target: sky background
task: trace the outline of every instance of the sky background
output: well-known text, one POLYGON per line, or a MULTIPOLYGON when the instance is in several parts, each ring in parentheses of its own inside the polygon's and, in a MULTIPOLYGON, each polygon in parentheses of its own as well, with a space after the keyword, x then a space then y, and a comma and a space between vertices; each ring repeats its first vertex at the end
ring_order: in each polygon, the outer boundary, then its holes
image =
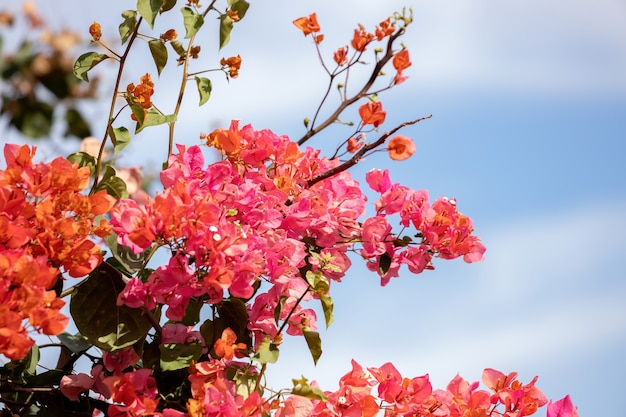
MULTIPOLYGON (((582 416, 623 417, 622 382, 626 367, 626 274, 623 269, 626 229, 626 5, 623 0, 582 1, 496 0, 385 1, 265 0, 252 2, 246 18, 233 29, 231 43, 219 53, 210 29, 203 36, 203 62, 193 63, 197 70, 214 66, 220 57, 240 54, 244 60, 240 77, 227 85, 219 73, 211 75, 214 86, 211 101, 197 110, 197 93, 189 88, 177 132, 177 142, 197 145, 199 133, 226 126, 232 118, 296 138, 303 134, 302 119, 312 115, 327 83, 312 44, 290 22, 316 11, 324 35, 322 52, 329 61, 335 49, 349 43, 357 22, 371 29, 392 12, 411 5, 415 19, 404 39, 413 61, 407 82, 379 97, 389 114, 381 132, 404 121, 431 114, 433 118, 401 131, 415 140, 418 152, 406 162, 391 162, 383 152, 368 159, 351 172, 359 181, 370 168, 389 168, 393 180, 416 189, 427 188, 433 199, 440 195, 457 198, 459 210, 470 217, 488 250, 484 263, 468 265, 461 260, 436 262, 436 270, 415 276, 405 270, 382 289, 377 276, 356 263, 342 283, 333 287, 335 323, 322 334, 324 354, 314 368, 303 339, 286 340, 278 364, 270 368, 268 380, 272 387, 290 386, 290 379, 303 375, 333 390, 353 358, 365 366, 379 366, 391 360, 406 377, 429 373, 434 386, 443 387, 457 372, 469 380, 478 380, 487 366, 506 372, 518 371, 524 383, 539 375, 538 386, 555 401, 570 393, 582 416)), ((40 11, 57 27, 80 28, 85 34, 93 19, 102 23, 105 38, 115 39, 120 11, 134 7, 134 2, 81 2, 39 1, 40 11)), ((166 130, 154 128, 134 140, 123 163, 157 170, 166 154, 166 130)), ((178 68, 170 65, 157 83, 155 102, 177 90, 178 68)), ((351 131, 334 129, 308 143, 315 147, 331 147, 351 131)), ((156 73, 150 61, 140 54, 126 78, 128 83, 146 72, 156 73)), ((103 106, 91 110, 96 126, 104 126, 103 106)), ((0 142, 16 139, 3 127, 0 142)))

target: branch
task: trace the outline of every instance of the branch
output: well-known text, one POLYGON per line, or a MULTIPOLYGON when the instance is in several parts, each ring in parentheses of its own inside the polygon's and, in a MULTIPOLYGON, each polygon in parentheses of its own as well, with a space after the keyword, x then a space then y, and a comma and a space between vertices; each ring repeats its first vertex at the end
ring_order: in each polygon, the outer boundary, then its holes
POLYGON ((374 142, 363 146, 353 157, 338 166, 327 171, 319 175, 314 177, 308 181, 308 186, 310 187, 319 182, 346 170, 355 165, 362 159, 367 152, 372 150, 383 144, 386 140, 388 138, 399 130, 409 125, 412 125, 424 120, 429 119, 433 116, 429 115, 411 121, 405 122, 386 132, 380 138, 374 142))
POLYGON ((402 28, 390 36, 387 43, 387 49, 385 55, 376 64, 369 78, 360 91, 350 98, 348 98, 342 102, 331 116, 330 116, 317 127, 311 127, 302 138, 297 141, 298 145, 302 145, 312 137, 335 122, 343 111, 348 107, 356 102, 360 99, 369 95, 368 91, 373 85, 383 68, 393 57, 393 42, 399 37, 404 34, 404 28, 402 28))

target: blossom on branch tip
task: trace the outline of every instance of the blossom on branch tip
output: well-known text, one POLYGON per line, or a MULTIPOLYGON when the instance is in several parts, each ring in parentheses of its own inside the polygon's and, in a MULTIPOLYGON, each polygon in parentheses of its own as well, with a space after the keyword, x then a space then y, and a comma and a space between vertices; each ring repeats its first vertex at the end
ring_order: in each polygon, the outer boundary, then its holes
POLYGON ((296 27, 302 31, 305 36, 310 35, 308 34, 319 32, 320 28, 317 18, 316 13, 312 13, 307 17, 302 17, 297 19, 292 22, 296 27))
POLYGON ((386 117, 386 111, 382 107, 382 103, 377 101, 371 101, 359 107, 359 113, 363 125, 372 124, 376 128, 383 123, 386 117))
POLYGON ((416 149, 415 145, 412 139, 402 135, 398 135, 393 137, 389 140, 387 148, 391 159, 399 161, 405 160, 412 156, 416 149))

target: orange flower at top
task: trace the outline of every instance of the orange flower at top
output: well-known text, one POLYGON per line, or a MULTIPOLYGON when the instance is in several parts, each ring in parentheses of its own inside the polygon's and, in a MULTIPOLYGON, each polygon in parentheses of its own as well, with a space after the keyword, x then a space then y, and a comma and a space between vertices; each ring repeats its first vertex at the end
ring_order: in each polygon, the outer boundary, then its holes
POLYGON ((94 21, 89 28, 89 32, 92 37, 93 41, 99 41, 102 35, 101 29, 101 25, 97 22, 94 21))
POLYGON ((338 66, 342 66, 348 63, 348 59, 347 54, 348 50, 347 47, 341 47, 335 52, 333 57, 338 66))
POLYGON ((359 108, 359 114, 362 120, 363 125, 371 124, 376 128, 384 122, 386 115, 386 111, 383 110, 381 102, 374 102, 370 101, 359 108))
POLYGON ((416 149, 415 145, 411 139, 407 137, 401 135, 397 135, 390 139, 388 146, 388 151, 391 159, 399 161, 408 159, 411 155, 412 156, 416 149))
POLYGON ((239 133, 238 121, 232 121, 229 129, 222 129, 224 128, 217 129, 208 135, 206 139, 208 146, 213 146, 231 156, 235 155, 240 151, 241 143, 243 139, 239 133))
POLYGON ((386 37, 392 34, 395 30, 395 26, 391 25, 390 20, 388 17, 385 21, 381 22, 379 26, 376 28, 375 33, 378 41, 380 41, 386 37))
POLYGON ((305 36, 309 35, 310 33, 319 32, 320 28, 317 18, 316 13, 312 13, 307 17, 302 17, 297 19, 293 21, 293 24, 303 32, 305 36))
POLYGON ((359 28, 355 29, 353 39, 351 43, 353 48, 359 52, 363 52, 368 44, 374 39, 374 35, 367 32, 362 24, 359 24, 359 28))

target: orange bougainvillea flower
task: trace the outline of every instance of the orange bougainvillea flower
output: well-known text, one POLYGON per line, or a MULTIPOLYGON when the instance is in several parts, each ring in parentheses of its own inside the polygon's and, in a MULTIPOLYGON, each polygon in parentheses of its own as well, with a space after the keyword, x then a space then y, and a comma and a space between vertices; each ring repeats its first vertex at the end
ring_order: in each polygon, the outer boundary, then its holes
POLYGON ((237 339, 236 335, 230 328, 226 328, 222 333, 221 338, 216 341, 214 345, 215 354, 220 357, 224 359, 229 360, 233 359, 234 355, 237 350, 243 350, 247 348, 246 343, 235 343, 237 339))
POLYGON ((374 102, 370 101, 359 108, 359 114, 361 118, 363 125, 371 124, 376 128, 384 122, 386 115, 386 111, 383 110, 381 102, 374 102))
POLYGON ((368 44, 374 39, 374 35, 366 31, 363 25, 359 23, 359 28, 354 30, 354 34, 353 39, 351 43, 352 47, 359 52, 363 52, 368 44))
POLYGON ((391 25, 390 20, 388 17, 385 21, 381 22, 379 26, 376 28, 375 33, 376 36, 378 41, 380 41, 386 37, 392 34, 395 30, 395 26, 391 25))
POLYGON ((412 65, 410 58, 408 49, 403 49, 394 55, 392 62, 395 69, 400 72, 412 65))
POLYGON ((335 52, 333 57, 338 66, 342 66, 348 63, 347 53, 349 48, 345 47, 341 47, 335 52))
POLYGON ((89 28, 89 32, 92 37, 93 41, 97 41, 96 42, 100 40, 102 35, 101 29, 101 25, 97 22, 96 23, 95 20, 89 28))
POLYGON ((140 78, 140 84, 136 86, 131 82, 127 87, 127 93, 132 97, 145 109, 150 109, 153 105, 151 101, 151 97, 154 92, 154 84, 149 73, 147 73, 140 78))
POLYGON ((303 32, 305 36, 306 36, 312 33, 319 32, 320 28, 317 18, 316 13, 312 13, 307 17, 302 17, 297 19, 293 21, 293 24, 303 32))
POLYGON ((354 153, 364 145, 364 142, 361 141, 362 138, 358 138, 352 137, 348 139, 347 147, 347 151, 351 153, 354 153))
POLYGON ((237 153, 240 148, 240 144, 243 139, 239 133, 238 121, 232 121, 229 129, 222 129, 224 128, 217 129, 208 135, 206 139, 208 146, 213 146, 218 149, 231 156, 237 153))
POLYGON ((227 67, 229 72, 230 77, 237 78, 241 66, 242 58, 238 55, 227 58, 221 58, 220 64, 223 68, 227 67))
POLYGON ((407 137, 401 135, 397 135, 390 139, 388 146, 388 151, 391 159, 400 161, 405 160, 412 156, 416 149, 415 145, 411 139, 407 137))

